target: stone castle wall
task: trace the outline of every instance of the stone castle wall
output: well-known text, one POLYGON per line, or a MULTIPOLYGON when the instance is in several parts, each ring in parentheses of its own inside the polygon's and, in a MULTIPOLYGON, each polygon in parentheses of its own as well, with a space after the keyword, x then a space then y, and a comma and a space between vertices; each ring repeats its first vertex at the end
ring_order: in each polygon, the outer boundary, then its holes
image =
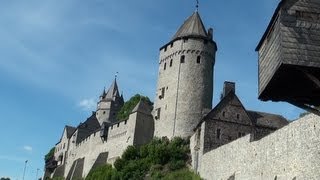
MULTIPOLYGON (((239 179, 297 179, 320 179, 320 117, 313 115, 308 115, 298 120, 293 122, 258 141, 250 142, 251 134, 204 154, 198 160, 202 162, 198 167, 198 171, 203 178, 208 179, 226 179, 230 178, 239 179)), ((195 152, 192 148, 193 159, 195 159, 195 152)), ((191 146, 195 144, 195 142, 191 142, 191 146)), ((192 139, 196 139, 193 135, 192 139)))
POLYGON ((166 136, 170 138, 174 136, 188 137, 192 135, 193 129, 203 115, 205 110, 212 108, 213 76, 213 69, 215 58, 215 45, 210 42, 205 43, 204 40, 200 39, 189 38, 187 39, 181 39, 173 42, 160 50, 159 73, 158 77, 157 92, 155 102, 154 115, 160 114, 160 118, 155 118, 155 136, 161 137, 166 136), (184 62, 181 62, 181 57, 184 56, 184 62), (199 55, 200 61, 198 64, 197 59, 199 55), (156 112, 160 109, 160 113, 156 112), (158 97, 163 94, 163 97, 158 97))
MULTIPOLYGON (((84 158, 84 163, 83 172, 82 176, 84 177, 88 174, 98 157, 100 153, 108 152, 108 158, 106 163, 113 164, 116 158, 120 157, 127 147, 131 145, 135 144, 134 141, 137 132, 143 132, 146 134, 153 134, 153 126, 149 123, 151 115, 147 116, 140 113, 132 113, 127 121, 122 121, 109 127, 107 140, 102 140, 100 136, 100 131, 92 134, 81 142, 79 144, 73 143, 70 144, 70 148, 67 154, 65 165, 65 176, 66 178, 69 172, 72 167, 73 162, 78 159, 84 158), (141 126, 142 122, 145 126, 141 126)), ((146 141, 150 141, 152 137, 149 139, 143 139, 146 141)), ((136 138, 141 139, 137 137, 136 138)), ((143 142, 141 143, 147 143, 143 142)))

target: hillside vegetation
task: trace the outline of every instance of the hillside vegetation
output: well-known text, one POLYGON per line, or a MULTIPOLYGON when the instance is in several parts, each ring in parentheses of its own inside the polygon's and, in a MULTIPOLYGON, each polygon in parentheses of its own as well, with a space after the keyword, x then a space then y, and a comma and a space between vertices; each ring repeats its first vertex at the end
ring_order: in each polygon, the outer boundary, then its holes
POLYGON ((130 179, 134 180, 147 179, 160 179, 193 180, 200 180, 200 177, 192 172, 187 168, 187 164, 190 160, 189 151, 189 142, 183 139, 179 138, 175 138, 170 141, 166 138, 161 138, 163 139, 156 138, 149 143, 140 147, 129 146, 123 154, 122 157, 117 159, 114 164, 114 168, 110 165, 106 165, 102 166, 90 171, 90 172, 86 178, 86 180, 117 180, 130 179))

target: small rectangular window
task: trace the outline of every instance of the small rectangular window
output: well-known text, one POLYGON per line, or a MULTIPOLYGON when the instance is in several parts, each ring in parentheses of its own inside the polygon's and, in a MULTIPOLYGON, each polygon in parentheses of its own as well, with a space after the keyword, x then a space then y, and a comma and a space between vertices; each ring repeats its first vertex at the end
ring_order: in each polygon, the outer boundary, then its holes
POLYGON ((180 63, 184 63, 185 61, 185 56, 183 54, 180 59, 180 63))
POLYGON ((166 63, 164 63, 164 70, 166 70, 166 63))
POLYGON ((201 58, 201 56, 197 56, 197 63, 200 64, 201 58))
POLYGON ((117 127, 119 127, 119 123, 118 122, 117 127))
POLYGON ((127 120, 126 121, 125 119, 124 124, 127 124, 127 120))
POLYGON ((236 118, 239 119, 240 117, 239 113, 238 115, 237 113, 236 118))
POLYGON ((184 43, 188 42, 188 38, 184 38, 183 41, 184 43))
POLYGON ((170 45, 171 49, 173 46, 173 41, 170 45))
POLYGON ((164 86, 161 90, 161 95, 163 99, 165 95, 165 88, 164 86))
POLYGON ((155 119, 158 119, 156 120, 160 119, 160 114, 161 108, 159 108, 156 110, 156 114, 155 119))
POLYGON ((173 60, 171 58, 170 63, 170 67, 172 67, 173 60))
POLYGON ((167 50, 167 45, 164 49, 164 52, 168 51, 167 50))
POLYGON ((221 129, 217 129, 216 132, 217 135, 217 139, 221 139, 221 129))

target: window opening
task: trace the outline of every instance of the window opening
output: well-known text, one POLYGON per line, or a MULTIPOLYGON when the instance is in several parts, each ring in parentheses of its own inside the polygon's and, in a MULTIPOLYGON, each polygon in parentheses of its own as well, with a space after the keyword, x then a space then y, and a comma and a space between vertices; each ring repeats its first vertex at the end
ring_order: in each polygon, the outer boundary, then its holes
POLYGON ((217 130, 216 135, 217 133, 217 139, 221 139, 221 129, 217 129, 216 132, 217 130))
POLYGON ((197 56, 197 63, 200 64, 201 58, 201 56, 197 56))
POLYGON ((180 63, 184 63, 185 61, 185 55, 182 55, 180 59, 180 63))

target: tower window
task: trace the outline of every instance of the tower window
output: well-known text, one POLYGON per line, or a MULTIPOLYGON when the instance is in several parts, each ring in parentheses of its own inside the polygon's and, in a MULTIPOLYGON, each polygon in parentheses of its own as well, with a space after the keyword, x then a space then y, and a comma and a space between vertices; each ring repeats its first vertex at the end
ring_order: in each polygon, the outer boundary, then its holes
POLYGON ((173 46, 173 41, 170 45, 171 49, 173 46))
POLYGON ((166 70, 166 63, 164 63, 164 70, 166 70))
POLYGON ((217 139, 221 139, 221 129, 217 129, 216 131, 217 139))
POLYGON ((225 117, 225 111, 223 111, 222 116, 225 117))
POLYGON ((167 50, 167 45, 164 49, 164 52, 168 51, 167 50))
POLYGON ((236 118, 239 119, 240 117, 239 113, 238 115, 237 113, 236 118))
POLYGON ((197 56, 197 63, 200 64, 201 58, 201 56, 197 56))
POLYGON ((180 63, 184 63, 185 61, 185 55, 182 55, 180 59, 180 63))
POLYGON ((161 108, 159 108, 156 110, 156 114, 155 119, 158 119, 156 120, 160 119, 160 114, 161 108))
POLYGON ((173 60, 171 58, 170 63, 170 68, 172 66, 173 60))
POLYGON ((103 115, 104 114, 107 112, 103 111, 103 115))

